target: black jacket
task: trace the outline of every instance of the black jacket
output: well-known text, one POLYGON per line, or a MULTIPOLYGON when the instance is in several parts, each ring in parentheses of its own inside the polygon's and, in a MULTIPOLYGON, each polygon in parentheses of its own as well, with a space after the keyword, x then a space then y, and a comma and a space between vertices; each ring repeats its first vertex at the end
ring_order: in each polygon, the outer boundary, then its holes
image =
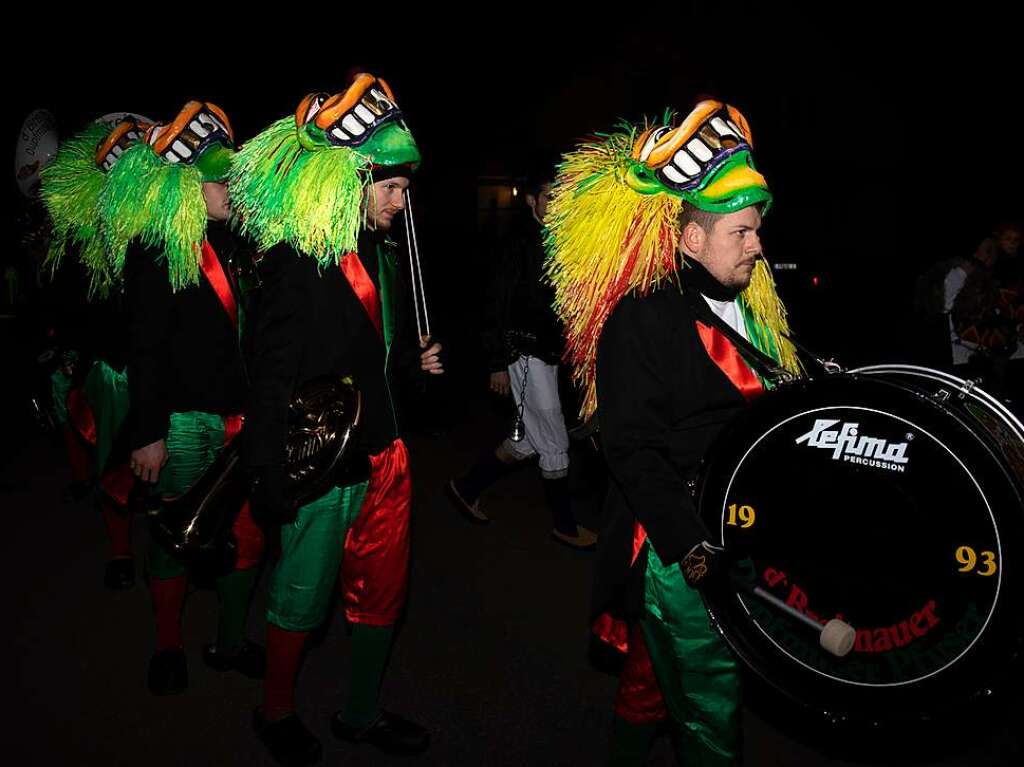
MULTIPOLYGON (((397 329, 404 328, 405 293, 400 279, 396 279, 390 297, 395 319, 396 334, 389 353, 361 302, 338 265, 322 269, 313 258, 298 253, 289 245, 281 243, 267 251, 258 262, 261 286, 252 302, 250 319, 251 341, 249 349, 251 388, 243 441, 243 458, 250 471, 285 464, 288 405, 296 388, 307 381, 328 374, 352 376, 363 397, 362 424, 358 432, 359 445, 371 455, 383 451, 398 435, 398 420, 390 390, 390 380, 395 371, 416 366, 419 357, 418 346, 397 329)), ((369 276, 380 291, 377 263, 378 247, 387 248, 380 236, 370 232, 360 234, 358 251, 369 276)))
POLYGON ((563 350, 562 329, 553 308, 555 296, 554 290, 544 275, 545 254, 542 241, 543 229, 530 215, 523 214, 494 252, 485 297, 482 340, 488 368, 492 372, 504 370, 516 357, 506 345, 505 338, 507 331, 517 331, 533 335, 537 340, 536 347, 529 352, 550 363, 558 363, 563 350))
POLYGON ((632 614, 642 589, 643 558, 631 569, 633 521, 639 519, 662 562, 679 562, 694 545, 710 537, 696 512, 690 484, 704 455, 722 429, 746 404, 742 395, 709 356, 697 332, 696 323, 703 310, 701 292, 719 300, 731 296, 696 263, 681 273, 686 289, 668 283, 645 297, 626 296, 615 308, 604 326, 598 345, 597 368, 597 395, 602 444, 611 476, 606 505, 610 525, 602 539, 595 607, 601 613, 626 595, 626 615, 632 614))
MULTIPOLYGON (((167 436, 170 412, 202 411, 221 414, 241 413, 245 403, 246 379, 238 333, 214 290, 202 274, 198 285, 172 291, 167 266, 160 249, 147 247, 137 242, 129 247, 125 265, 125 300, 128 328, 128 356, 127 367, 130 407, 127 424, 130 449, 137 449, 167 436)), ((239 297, 231 275, 236 243, 225 226, 210 222, 207 237, 230 279, 237 303, 239 297)))

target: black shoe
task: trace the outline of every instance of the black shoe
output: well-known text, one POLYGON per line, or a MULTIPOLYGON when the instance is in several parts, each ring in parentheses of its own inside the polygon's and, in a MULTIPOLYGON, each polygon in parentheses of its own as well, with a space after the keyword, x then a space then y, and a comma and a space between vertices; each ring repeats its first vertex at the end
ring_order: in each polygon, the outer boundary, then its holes
POLYGON ((374 746, 385 753, 402 756, 418 754, 429 746, 429 733, 421 726, 390 712, 382 711, 371 725, 363 728, 356 728, 346 724, 343 719, 343 712, 339 711, 332 718, 331 726, 332 732, 336 738, 357 744, 366 743, 374 746))
POLYGON ((153 655, 149 663, 147 679, 148 687, 151 693, 159 696, 178 694, 184 691, 187 686, 187 663, 185 654, 182 649, 160 650, 153 655))
POLYGON ((107 589, 116 591, 132 589, 135 583, 135 573, 134 562, 131 557, 118 557, 108 561, 105 568, 104 583, 107 589))
POLYGON ((253 718, 254 726, 257 735, 277 762, 287 767, 300 767, 320 761, 322 754, 322 748, 320 742, 305 726, 295 714, 290 714, 279 720, 270 722, 264 720, 259 709, 255 709, 253 718))
POLYGON ((445 488, 449 497, 458 510, 463 513, 470 522, 481 525, 489 524, 490 520, 487 516, 480 508, 479 498, 475 500, 471 503, 466 500, 460 492, 455 480, 451 480, 447 484, 445 488))
POLYGON ((202 657, 207 666, 217 671, 224 672, 234 670, 251 679, 264 679, 266 669, 266 651, 262 646, 246 640, 239 651, 230 657, 218 652, 215 643, 208 644, 203 648, 202 657))

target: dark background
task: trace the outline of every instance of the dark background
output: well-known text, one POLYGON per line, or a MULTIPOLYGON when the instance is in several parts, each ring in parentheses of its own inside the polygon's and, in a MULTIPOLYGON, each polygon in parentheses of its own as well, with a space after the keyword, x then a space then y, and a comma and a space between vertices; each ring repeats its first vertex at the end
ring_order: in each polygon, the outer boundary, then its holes
MULTIPOLYGON (((11 152, 23 118, 36 107, 53 111, 63 139, 106 112, 129 111, 167 120, 189 99, 210 100, 225 109, 241 142, 287 113, 310 91, 339 92, 353 70, 366 69, 389 80, 425 157, 413 195, 433 326, 451 351, 438 412, 455 424, 449 438, 422 442, 419 497, 428 499, 420 529, 438 540, 421 547, 417 617, 410 625, 438 629, 437 641, 406 642, 393 675, 398 699, 423 701, 419 715, 476 756, 501 732, 506 763, 527 763, 539 746, 528 738, 558 722, 567 763, 572 763, 579 713, 605 716, 614 682, 580 671, 585 568, 536 547, 546 530, 518 513, 540 495, 536 486, 503 499, 505 531, 482 544, 454 518, 437 491, 441 478, 466 467, 478 447, 458 393, 483 388, 475 334, 488 253, 487 214, 477 199, 481 179, 515 184, 535 158, 568 150, 581 136, 673 109, 685 114, 700 96, 718 97, 742 109, 754 132, 756 162, 776 195, 762 235, 770 261, 796 262, 800 269, 776 275, 796 332, 811 348, 849 364, 918 359, 921 345, 909 298, 915 279, 931 262, 970 253, 997 221, 1024 215, 1024 156, 1021 151, 1021 28, 1017 18, 973 2, 942 17, 934 8, 897 19, 893 8, 830 6, 827 18, 781 5, 681 5, 578 6, 573 19, 516 5, 431 8, 418 25, 392 7, 336 8, 325 5, 255 7, 229 9, 236 18, 219 21, 207 7, 166 6, 160 19, 141 21, 133 7, 91 7, 78 23, 45 4, 8 13, 4 65, 5 139, 11 152), (465 677, 419 686, 424 669, 444 668, 439 652, 465 677), (489 701, 474 717, 450 708, 446 681, 467 701, 489 701), (480 610, 447 599, 469 585, 479 593, 480 610), (446 634, 442 611, 474 629, 446 634), (449 562, 444 546, 481 555, 449 562), (538 687, 532 698, 514 685, 538 687), (556 598, 533 602, 540 589, 556 598)), ((52 284, 44 279, 0 326, 0 348, 9 372, 0 384, 5 431, 0 443, 0 467, 28 480, 22 496, 7 495, 12 508, 23 508, 4 557, 16 582, 39 583, 20 592, 15 612, 39 628, 16 630, 20 683, 40 738, 54 737, 45 720, 57 706, 82 721, 83 742, 115 741, 102 727, 137 709, 140 738, 174 762, 160 735, 166 712, 139 695, 147 641, 138 618, 148 608, 138 587, 127 618, 100 598, 97 566, 103 549, 98 521, 62 521, 53 450, 22 449, 20 392, 43 330, 56 322, 70 332, 87 333, 81 277, 70 263, 52 284), (131 652, 111 653, 106 635, 89 630, 98 621, 123 621, 131 652), (35 562, 40 540, 59 524, 68 530, 35 562), (68 626, 79 632, 80 654, 67 653, 68 626), (55 606, 80 604, 71 622, 55 606), (95 579, 89 602, 76 590, 95 579), (71 665, 85 658, 85 677, 71 665)), ((232 715, 224 748, 256 749, 245 720, 257 688, 222 689, 196 669, 211 721, 232 715)), ((9 176, 4 263, 25 264, 17 248, 24 202, 9 176)), ((316 704, 321 714, 335 697, 333 668, 309 678, 326 688, 316 704)), ((823 764, 790 756, 783 744, 777 764, 823 764)), ((206 639, 210 626, 193 623, 192 646, 206 639)), ((438 763, 456 763, 442 743, 433 750, 438 763)), ((599 717, 592 738, 605 737, 609 722, 599 717)), ((1012 764, 998 755, 969 764, 1012 764)), ((495 440, 505 423, 487 422, 495 440)), ((343 631, 335 630, 329 642, 344 645, 343 631)), ((82 747, 58 739, 69 755, 82 747)), ((344 657, 344 647, 317 657, 344 657)))
MULTIPOLYGON (((474 324, 488 248, 479 231, 487 213, 478 209, 477 190, 481 178, 516 180, 537 157, 558 155, 586 135, 671 109, 686 114, 700 96, 711 95, 740 107, 753 127, 756 163, 772 186, 776 201, 762 233, 769 260, 799 263, 799 271, 777 275, 797 333, 814 349, 848 363, 906 359, 916 352, 909 293, 915 277, 932 261, 970 253, 998 220, 1024 215, 1024 157, 1020 150, 1020 26, 1009 13, 992 14, 982 4, 948 17, 859 11, 815 18, 781 4, 713 9, 686 3, 668 8, 632 8, 620 18, 591 7, 569 19, 511 6, 494 6, 494 20, 468 28, 460 11, 438 13, 413 31, 409 18, 394 26, 372 11, 337 20, 325 9, 321 24, 290 15, 250 27, 206 20, 192 32, 118 20, 120 44, 91 39, 105 23, 89 17, 80 30, 47 31, 45 51, 9 59, 7 142, 12 149, 22 120, 34 107, 54 112, 63 139, 107 111, 132 111, 167 120, 190 98, 213 101, 228 113, 240 142, 287 113, 310 91, 339 92, 352 71, 364 69, 388 78, 424 155, 414 199, 436 332, 466 351, 461 361, 473 360, 474 339, 461 331, 474 324)), ((22 204, 12 179, 7 184, 12 211, 22 204)))

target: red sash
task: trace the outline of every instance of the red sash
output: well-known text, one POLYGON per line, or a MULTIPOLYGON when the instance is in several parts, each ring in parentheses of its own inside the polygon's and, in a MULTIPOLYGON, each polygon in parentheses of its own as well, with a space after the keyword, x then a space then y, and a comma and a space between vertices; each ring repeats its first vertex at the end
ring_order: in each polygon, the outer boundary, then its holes
POLYGON ((366 311, 379 335, 383 339, 382 313, 380 298, 376 287, 366 271, 364 266, 356 253, 352 252, 342 257, 340 264, 340 268, 366 311))
POLYGON ((698 321, 696 325, 700 338, 710 358, 720 368, 749 403, 765 390, 759 379, 747 364, 731 341, 718 329, 705 325, 698 321))
POLYGON ((202 244, 202 251, 201 270, 213 289, 236 329, 238 325, 238 314, 237 303, 227 275, 215 251, 208 241, 204 240, 202 244))

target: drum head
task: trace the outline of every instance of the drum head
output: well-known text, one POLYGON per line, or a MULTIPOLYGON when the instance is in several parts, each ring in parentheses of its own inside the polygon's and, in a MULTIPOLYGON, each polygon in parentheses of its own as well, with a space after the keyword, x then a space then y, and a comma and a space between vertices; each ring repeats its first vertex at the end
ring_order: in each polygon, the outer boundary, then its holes
POLYGON ((1007 677, 1006 666, 1018 653, 1020 588, 1017 570, 1022 524, 1021 492, 1000 448, 965 408, 956 409, 905 377, 876 374, 846 374, 792 384, 764 396, 723 434, 702 470, 698 492, 699 510, 710 531, 741 558, 740 569, 748 580, 820 622, 839 617, 857 630, 854 649, 841 659, 820 648, 818 633, 750 595, 707 594, 710 615, 739 657, 764 680, 799 703, 831 717, 869 722, 929 718, 988 694, 1007 677))

